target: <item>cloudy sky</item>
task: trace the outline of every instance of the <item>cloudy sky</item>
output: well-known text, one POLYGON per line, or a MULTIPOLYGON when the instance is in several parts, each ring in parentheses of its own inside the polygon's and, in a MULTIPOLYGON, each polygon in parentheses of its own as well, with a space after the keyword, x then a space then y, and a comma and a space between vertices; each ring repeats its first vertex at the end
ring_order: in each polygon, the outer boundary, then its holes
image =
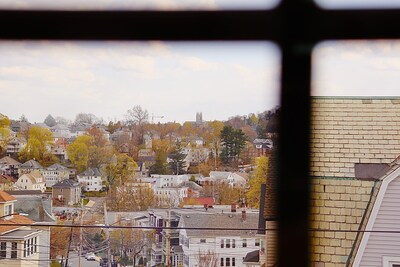
MULTIPOLYGON (((106 121, 123 119, 126 111, 136 105, 140 105, 156 116, 165 116, 160 122, 194 120, 196 112, 202 112, 205 120, 225 120, 232 116, 264 111, 275 107, 279 102, 279 81, 280 55, 278 47, 266 42, 218 42, 214 43, 176 42, 42 42, 0 42, 0 112, 15 120, 23 114, 32 122, 42 122, 47 115, 60 116, 73 120, 78 112, 92 113, 106 121)), ((384 41, 335 42, 320 43, 314 50, 313 61, 312 94, 321 96, 400 96, 400 42, 384 41)), ((100 0, 86 1, 76 0, 60 1, 38 0, 0 0, 0 8, 30 9, 35 8, 64 9, 159 9, 163 10, 182 9, 267 8, 276 5, 279 0, 145 0, 100 0)), ((400 0, 384 0, 380 1, 366 0, 317 0, 324 7, 376 7, 378 1, 380 7, 400 6, 400 0)))
POLYGON ((47 115, 62 116, 73 120, 78 112, 92 113, 106 120, 122 119, 127 110, 136 105, 140 105, 156 116, 166 116, 161 122, 194 120, 196 112, 202 112, 205 120, 224 120, 231 116, 265 111, 278 105, 279 53, 276 47, 269 43, 215 43, 114 42, 0 42, 0 112, 15 120, 23 114, 32 122, 42 122, 47 115))

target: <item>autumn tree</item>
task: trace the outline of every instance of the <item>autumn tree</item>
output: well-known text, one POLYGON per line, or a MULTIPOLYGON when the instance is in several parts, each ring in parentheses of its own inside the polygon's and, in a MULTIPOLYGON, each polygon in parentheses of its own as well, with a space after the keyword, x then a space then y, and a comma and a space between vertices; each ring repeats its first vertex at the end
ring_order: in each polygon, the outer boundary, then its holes
POLYGON ((178 140, 175 145, 174 149, 172 151, 169 155, 169 157, 171 161, 169 162, 169 166, 173 174, 177 175, 185 173, 186 164, 185 159, 187 155, 184 153, 181 141, 178 140))
POLYGON ((152 189, 143 184, 139 182, 129 186, 125 185, 121 186, 116 186, 110 189, 107 196, 107 207, 112 211, 143 211, 149 209, 147 208, 155 207, 156 203, 156 197, 155 197, 152 189))
POLYGON ((50 130, 36 126, 30 128, 28 135, 29 135, 28 139, 27 144, 19 154, 19 159, 24 162, 29 160, 34 159, 44 166, 49 166, 57 161, 57 157, 51 154, 48 148, 52 144, 53 140, 53 135, 50 130))
POLYGON ((217 158, 219 156, 220 142, 220 134, 224 127, 224 126, 223 122, 215 120, 216 121, 208 122, 207 126, 207 130, 204 136, 205 138, 206 143, 209 144, 209 145, 214 152, 214 154, 217 158))
POLYGON ((126 265, 129 261, 133 261, 133 266, 137 266, 137 261, 139 260, 139 256, 147 246, 149 246, 152 242, 153 231, 147 230, 138 229, 130 228, 119 228, 113 230, 110 235, 110 243, 112 250, 121 256, 121 259, 127 259, 122 263, 126 265))
POLYGON ((221 182, 216 182, 213 184, 204 185, 203 188, 202 195, 206 197, 213 197, 215 200, 217 204, 225 205, 229 205, 233 203, 238 203, 243 196, 242 197, 243 191, 244 189, 237 187, 233 187, 228 184, 229 183, 221 182))
POLYGON ((88 168, 89 160, 89 149, 91 142, 91 137, 87 135, 81 135, 83 136, 78 136, 73 143, 72 143, 67 147, 67 151, 68 157, 72 164, 74 165, 78 172, 82 172, 88 168))
POLYGON ((260 202, 261 184, 265 184, 266 183, 268 166, 268 158, 264 156, 263 156, 256 158, 256 168, 254 172, 250 177, 249 184, 249 189, 246 193, 247 204, 251 207, 258 208, 259 208, 260 202))
POLYGON ((237 161, 238 157, 240 153, 244 147, 246 139, 244 133, 239 129, 235 129, 231 126, 224 126, 220 134, 221 142, 222 140, 222 145, 221 158, 224 162, 225 163, 237 161))
POLYGON ((105 169, 105 173, 106 173, 109 186, 113 186, 116 184, 123 185, 129 178, 133 178, 133 177, 138 166, 136 162, 132 158, 125 154, 120 154, 116 155, 116 160, 106 165, 105 169))
POLYGON ((48 127, 52 127, 56 125, 57 124, 56 120, 52 117, 53 116, 49 114, 45 119, 44 122, 48 127))
POLYGON ((6 146, 11 136, 10 123, 11 123, 8 117, 7 116, 0 113, 0 154, 1 154, 6 150, 6 146))

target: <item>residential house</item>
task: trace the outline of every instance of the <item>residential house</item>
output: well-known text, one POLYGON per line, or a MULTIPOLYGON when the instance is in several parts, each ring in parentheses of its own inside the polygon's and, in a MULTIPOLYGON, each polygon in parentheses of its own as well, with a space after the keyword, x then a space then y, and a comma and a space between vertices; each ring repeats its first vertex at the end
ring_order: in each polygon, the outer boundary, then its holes
POLYGON ((209 157, 210 151, 208 148, 202 147, 193 147, 189 145, 183 148, 183 152, 186 156, 184 160, 186 164, 187 167, 192 166, 196 166, 201 163, 205 162, 209 157))
POLYGON ((32 172, 24 174, 20 176, 15 184, 17 189, 24 190, 39 190, 44 193, 46 189, 45 180, 41 173, 38 171, 32 171, 32 172))
POLYGON ((50 232, 59 230, 56 228, 51 228, 52 225, 56 224, 56 218, 52 214, 52 210, 51 195, 49 194, 38 192, 19 190, 21 191, 14 191, 6 192, 16 198, 17 202, 14 202, 14 212, 22 214, 33 221, 31 228, 39 231, 40 249, 39 258, 40 266, 50 266, 50 232))
MULTIPOLYGON (((43 266, 39 256, 42 252, 40 236, 41 230, 35 229, 32 228, 33 221, 26 217, 18 214, 14 212, 14 205, 16 201, 16 198, 0 190, 0 266, 9 267, 22 267, 29 266, 36 267, 43 266)), ((47 256, 47 261, 44 262, 45 266, 49 266, 49 256, 47 256)))
POLYGON ((96 168, 90 168, 85 171, 77 175, 77 179, 78 181, 82 186, 84 191, 98 191, 102 190, 106 187, 103 183, 103 178, 101 172, 96 168))
POLYGON ((21 163, 12 158, 8 156, 7 156, 0 159, 0 172, 3 174, 11 176, 15 178, 18 178, 18 169, 21 164, 21 163))
POLYGON ((273 146, 273 141, 270 139, 255 139, 253 142, 254 147, 256 150, 257 157, 264 156, 268 156, 273 146))
POLYGON ((51 154, 55 155, 61 162, 64 162, 68 160, 68 155, 67 151, 66 146, 62 145, 57 145, 57 144, 51 147, 51 154))
POLYGON ((59 139, 67 139, 71 137, 71 133, 68 126, 61 124, 57 124, 50 128, 50 130, 53 134, 53 136, 56 142, 59 139))
POLYGON ((119 129, 111 134, 109 140, 114 143, 117 142, 124 143, 129 142, 132 138, 132 132, 131 132, 128 130, 123 129, 119 129))
POLYGON ((41 164, 34 160, 30 160, 24 163, 19 166, 18 173, 19 177, 24 174, 26 174, 30 173, 34 171, 41 171, 44 169, 41 164))
POLYGON ((47 187, 51 187, 55 184, 59 182, 64 180, 69 179, 69 175, 70 173, 69 169, 57 163, 52 165, 41 171, 42 174, 45 180, 46 186, 47 187))
POLYGON ((53 200, 56 200, 56 202, 64 205, 73 205, 80 204, 81 202, 81 187, 79 183, 79 182, 73 180, 67 179, 60 181, 52 186, 52 196, 53 200))
POLYGON ((0 174, 0 190, 5 191, 9 191, 14 190, 15 186, 14 185, 17 180, 17 179, 13 177, 8 175, 0 174))
POLYGON ((226 183, 233 187, 243 187, 247 184, 247 180, 248 180, 247 174, 243 173, 235 172, 213 171, 211 171, 209 175, 209 180, 213 183, 226 183))
MULTIPOLYGON (((381 98, 371 97, 320 97, 312 99, 312 127, 311 160, 312 191, 311 200, 311 254, 312 266, 320 267, 335 266, 375 266, 392 267, 400 265, 400 237, 396 233, 400 230, 397 221, 400 215, 399 197, 400 179, 400 172, 398 156, 400 155, 400 98, 392 97, 381 98)), ((269 251, 275 252, 275 245, 270 238, 271 232, 266 230, 267 248, 266 267, 275 266, 275 255, 269 255, 269 251)), ((272 222, 275 215, 268 210, 268 203, 273 203, 267 184, 266 209, 267 229, 272 228, 267 222, 272 222)), ((275 180, 269 176, 266 182, 275 180)))
POLYGON ((82 123, 75 125, 71 126, 71 130, 70 128, 71 134, 71 138, 74 137, 76 137, 87 134, 87 130, 93 125, 86 123, 82 123))
POLYGON ((179 244, 182 248, 183 252, 183 266, 187 267, 202 266, 206 260, 212 259, 213 266, 231 266, 242 267, 246 266, 244 259, 248 253, 260 249, 260 237, 256 236, 257 231, 252 230, 258 228, 258 213, 251 213, 244 210, 240 213, 228 213, 188 214, 182 214, 179 223, 179 227, 184 228, 179 230, 179 244), (219 230, 197 230, 197 227, 217 229, 219 230), (234 228, 236 230, 228 230, 234 228))
POLYGON ((15 137, 10 140, 9 141, 7 145, 7 151, 6 149, 7 155, 16 155, 20 152, 21 152, 24 147, 26 146, 27 142, 25 138, 21 137, 15 137))
POLYGON ((140 149, 138 152, 138 160, 145 163, 150 166, 151 165, 155 162, 155 153, 151 148, 148 148, 144 149, 140 149))
POLYGON ((16 133, 28 131, 30 126, 30 124, 29 122, 21 121, 11 121, 11 123, 10 127, 12 131, 16 133))

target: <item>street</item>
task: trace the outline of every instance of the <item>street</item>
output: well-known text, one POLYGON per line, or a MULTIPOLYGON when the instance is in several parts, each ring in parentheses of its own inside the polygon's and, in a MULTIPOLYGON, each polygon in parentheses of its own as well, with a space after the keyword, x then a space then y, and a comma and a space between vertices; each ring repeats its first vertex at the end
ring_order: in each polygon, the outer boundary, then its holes
MULTIPOLYGON (((79 267, 79 262, 78 255, 76 252, 72 251, 70 252, 70 256, 69 265, 72 267, 79 267)), ((99 267, 99 261, 90 261, 86 260, 84 256, 82 256, 81 259, 81 266, 84 267, 99 267)))

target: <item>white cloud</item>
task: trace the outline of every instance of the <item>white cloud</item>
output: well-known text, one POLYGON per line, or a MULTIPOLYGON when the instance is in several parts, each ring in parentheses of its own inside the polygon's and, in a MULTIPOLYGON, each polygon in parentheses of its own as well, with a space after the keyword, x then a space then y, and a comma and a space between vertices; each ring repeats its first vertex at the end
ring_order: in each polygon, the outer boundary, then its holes
POLYGON ((179 61, 182 67, 183 67, 187 70, 192 71, 216 71, 218 68, 218 64, 212 62, 206 61, 200 58, 191 56, 186 56, 188 57, 182 57, 179 61))

